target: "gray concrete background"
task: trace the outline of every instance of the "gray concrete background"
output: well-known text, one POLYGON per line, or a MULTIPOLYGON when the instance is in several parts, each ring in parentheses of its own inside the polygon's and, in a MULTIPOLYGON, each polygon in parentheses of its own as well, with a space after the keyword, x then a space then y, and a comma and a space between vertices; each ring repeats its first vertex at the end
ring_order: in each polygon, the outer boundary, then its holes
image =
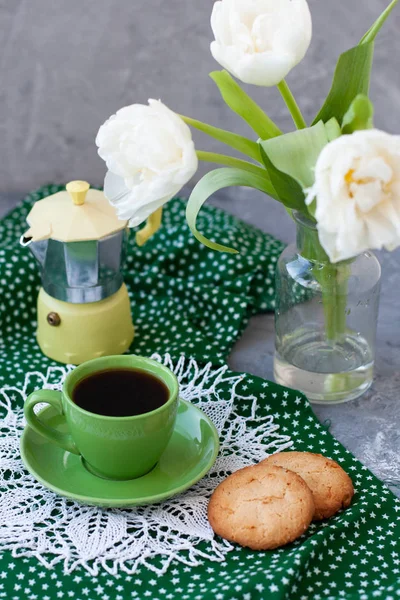
MULTIPOLYGON (((146 102, 149 97, 159 98, 176 111, 242 134, 250 134, 245 126, 225 107, 207 74, 218 67, 209 53, 211 34, 208 20, 214 0, 0 0, 0 141, 0 217, 29 190, 47 182, 81 178, 100 185, 104 172, 104 164, 97 156, 94 138, 101 123, 121 106, 135 102, 146 102)), ((400 480, 400 310, 398 300, 400 285, 400 255, 399 251, 383 257, 384 279, 378 337, 376 380, 373 389, 360 400, 345 405, 315 408, 320 420, 331 419, 333 433, 380 477, 394 484, 400 480)), ((387 4, 387 0, 309 0, 313 15, 314 35, 310 51, 301 65, 290 74, 288 80, 308 120, 312 119, 328 91, 337 55, 356 43, 387 4)), ((400 74, 400 6, 386 25, 377 42, 371 95, 376 107, 376 126, 399 134, 400 74)), ((293 227, 282 208, 271 200, 251 190, 236 189, 219 193, 212 202, 288 242, 293 239, 293 227)), ((272 379, 273 333, 273 316, 264 314, 253 319, 232 353, 230 364, 235 370, 244 370, 272 379)), ((252 95, 285 130, 291 128, 290 118, 276 90, 248 88, 252 95)), ((222 150, 217 143, 196 134, 197 148, 222 150)))
MULTIPOLYGON (((104 174, 104 164, 97 156, 94 140, 97 130, 107 117, 122 106, 136 102, 146 102, 149 97, 160 98, 174 110, 222 127, 246 134, 247 128, 223 103, 208 73, 219 68, 208 50, 212 36, 209 22, 213 0, 0 0, 0 153, 0 191, 22 193, 47 181, 63 182, 67 179, 83 178, 99 184, 104 174)), ((307 118, 312 120, 328 90, 336 60, 341 52, 355 45, 390 0, 309 0, 313 16, 314 32, 311 48, 305 59, 289 76, 288 80, 307 118)), ((400 33, 400 7, 386 25, 377 42, 372 94, 377 107, 376 124, 381 128, 398 131, 400 33)), ((292 126, 277 90, 248 87, 254 97, 284 129, 292 126)), ((218 149, 219 145, 199 136, 195 137, 200 147, 218 149)))

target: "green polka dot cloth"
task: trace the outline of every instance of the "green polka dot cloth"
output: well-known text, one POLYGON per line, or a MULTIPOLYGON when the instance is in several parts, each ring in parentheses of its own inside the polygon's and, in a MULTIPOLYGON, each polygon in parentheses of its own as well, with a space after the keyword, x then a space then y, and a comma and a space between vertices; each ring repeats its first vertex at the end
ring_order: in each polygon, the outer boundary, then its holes
POLYGON ((0 404, 0 597, 9 600, 144 600, 238 600, 269 599, 311 600, 332 599, 367 600, 378 598, 388 600, 400 597, 400 503, 390 491, 337 442, 316 418, 307 400, 299 393, 246 374, 233 373, 222 363, 251 313, 273 308, 272 273, 281 244, 215 209, 205 209, 201 227, 228 244, 240 242, 246 251, 238 258, 212 254, 191 239, 184 221, 184 201, 175 200, 166 208, 163 230, 142 250, 130 241, 126 274, 138 334, 131 350, 152 356, 173 369, 179 379, 182 397, 196 404, 215 422, 222 446, 216 463, 205 477, 190 490, 162 504, 127 510, 105 510, 69 502, 42 487, 25 471, 19 456, 18 440, 24 425, 22 406, 27 394, 42 386, 59 386, 71 367, 58 365, 40 355, 34 338, 35 298, 39 281, 35 263, 17 241, 24 229, 26 215, 33 201, 60 189, 50 186, 35 193, 1 223, 0 283, 1 291, 0 404), (212 490, 229 473, 283 449, 318 452, 339 461, 352 478, 356 492, 352 506, 332 519, 314 524, 296 543, 272 552, 255 552, 232 545, 213 535, 206 518, 207 501, 212 490))

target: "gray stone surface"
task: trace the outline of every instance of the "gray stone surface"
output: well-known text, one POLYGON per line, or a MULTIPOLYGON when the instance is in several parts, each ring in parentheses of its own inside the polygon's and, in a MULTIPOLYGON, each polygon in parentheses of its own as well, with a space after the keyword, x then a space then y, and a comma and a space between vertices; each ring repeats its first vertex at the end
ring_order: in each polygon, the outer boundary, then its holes
MULTIPOLYGON (((105 168, 95 151, 94 138, 100 124, 113 112, 123 105, 159 97, 174 110, 243 134, 249 134, 247 128, 222 103, 207 73, 217 67, 209 53, 210 32, 209 17, 213 0, 192 1, 172 0, 72 0, 63 3, 51 0, 0 0, 0 68, 2 84, 0 94, 1 133, 0 156, 0 217, 29 190, 47 182, 64 182, 69 179, 84 178, 95 184, 101 183, 105 168)), ((384 282, 378 333, 376 379, 373 388, 362 399, 345 405, 314 408, 320 420, 331 419, 331 432, 380 477, 394 484, 400 480, 400 311, 398 299, 400 288, 400 251, 384 257, 384 282)), ((384 0, 310 0, 314 25, 313 41, 307 57, 288 79, 307 119, 312 119, 328 90, 336 58, 340 52, 355 44, 388 2, 384 0)), ((400 103, 398 60, 400 56, 400 12, 399 8, 378 38, 371 95, 376 107, 376 126, 399 134, 398 107, 400 103)), ((214 203, 286 241, 293 240, 293 226, 281 206, 253 191, 236 189, 218 194, 214 203)), ((268 378, 272 378, 273 334, 273 316, 254 317, 229 358, 231 367, 268 378)), ((277 91, 250 88, 251 94, 286 131, 292 127, 277 91)), ((196 146, 221 151, 217 144, 196 134, 196 146)))

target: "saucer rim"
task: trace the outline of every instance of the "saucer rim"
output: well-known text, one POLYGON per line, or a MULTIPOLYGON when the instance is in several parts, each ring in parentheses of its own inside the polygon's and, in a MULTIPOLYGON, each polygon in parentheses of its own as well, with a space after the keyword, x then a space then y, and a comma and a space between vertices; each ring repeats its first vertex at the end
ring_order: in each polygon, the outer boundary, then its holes
MULTIPOLYGON (((159 503, 177 495, 185 491, 194 485, 204 477, 211 468, 215 462, 219 452, 220 446, 219 436, 216 427, 209 417, 200 409, 189 401, 179 398, 179 402, 198 412, 207 422, 211 430, 214 443, 214 448, 209 460, 204 468, 192 479, 185 484, 167 492, 141 498, 135 501, 135 498, 127 499, 108 499, 105 497, 90 497, 79 494, 73 494, 67 491, 61 489, 47 481, 34 470, 26 456, 24 448, 27 443, 27 437, 34 430, 28 425, 25 426, 20 439, 20 454, 24 466, 33 477, 47 489, 66 499, 78 502, 82 504, 107 508, 127 508, 159 503)), ((46 405, 40 412, 41 413, 51 409, 46 405)))

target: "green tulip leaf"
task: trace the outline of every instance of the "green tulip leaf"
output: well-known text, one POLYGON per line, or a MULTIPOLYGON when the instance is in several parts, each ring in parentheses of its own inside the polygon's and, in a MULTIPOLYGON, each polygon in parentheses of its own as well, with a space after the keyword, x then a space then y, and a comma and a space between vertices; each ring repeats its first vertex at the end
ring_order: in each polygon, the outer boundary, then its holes
POLYGON ((304 211, 305 207, 305 195, 302 188, 296 180, 289 175, 277 169, 261 146, 261 153, 268 173, 279 200, 286 208, 289 211, 293 210, 304 211))
POLYGON ((357 46, 342 54, 339 58, 336 68, 331 89, 327 97, 323 106, 313 121, 314 124, 321 120, 327 122, 334 116, 340 124, 341 123, 353 100, 358 94, 368 95, 370 83, 370 79, 374 48, 373 42, 368 42, 357 46))
POLYGON ((368 96, 373 58, 374 50, 374 40, 393 9, 398 4, 399 0, 392 0, 392 1, 362 38, 358 46, 347 51, 340 56, 337 64, 331 89, 327 97, 323 106, 314 120, 313 125, 320 120, 326 122, 331 118, 335 116, 339 123, 343 121, 345 115, 356 96, 362 94, 368 96))
POLYGON ((327 136, 329 141, 332 141, 336 139, 342 135, 341 127, 340 126, 336 118, 332 117, 325 125, 327 136))
POLYGON ((399 0, 393 0, 388 6, 381 14, 372 26, 366 33, 361 40, 360 44, 366 43, 373 42, 385 22, 389 16, 393 9, 398 3, 399 0))
POLYGON ((295 193, 296 202, 300 205, 298 209, 304 209, 304 190, 314 185, 314 171, 317 160, 322 150, 329 142, 328 132, 324 123, 321 121, 312 127, 295 131, 273 139, 260 142, 262 156, 272 183, 282 202, 286 204, 290 194, 295 193))
POLYGON ((267 176, 265 168, 261 167, 247 161, 233 157, 211 152, 198 150, 196 152, 198 159, 204 162, 209 162, 228 166, 245 170, 260 176, 267 176))
POLYGON ((268 139, 274 137, 279 136, 283 133, 254 100, 251 99, 248 95, 232 77, 226 70, 211 72, 210 76, 216 84, 225 102, 231 110, 241 117, 257 134, 261 139, 268 139))
POLYGON ((239 169, 235 168, 220 168, 206 174, 197 184, 193 190, 188 201, 186 211, 186 218, 189 226, 194 236, 204 245, 214 250, 230 253, 238 253, 238 250, 228 247, 212 241, 207 238, 197 230, 196 225, 197 217, 203 205, 210 196, 217 191, 227 187, 244 186, 253 188, 259 190, 268 195, 277 197, 275 191, 269 179, 266 170, 262 176, 239 169))
POLYGON ((373 126, 373 120, 374 108, 372 103, 367 96, 359 94, 353 101, 343 119, 342 126, 342 134, 350 134, 358 130, 371 129, 373 126))
POLYGON ((183 121, 188 125, 223 143, 260 163, 261 159, 259 147, 257 143, 244 137, 216 127, 207 124, 192 118, 180 115, 183 121))

